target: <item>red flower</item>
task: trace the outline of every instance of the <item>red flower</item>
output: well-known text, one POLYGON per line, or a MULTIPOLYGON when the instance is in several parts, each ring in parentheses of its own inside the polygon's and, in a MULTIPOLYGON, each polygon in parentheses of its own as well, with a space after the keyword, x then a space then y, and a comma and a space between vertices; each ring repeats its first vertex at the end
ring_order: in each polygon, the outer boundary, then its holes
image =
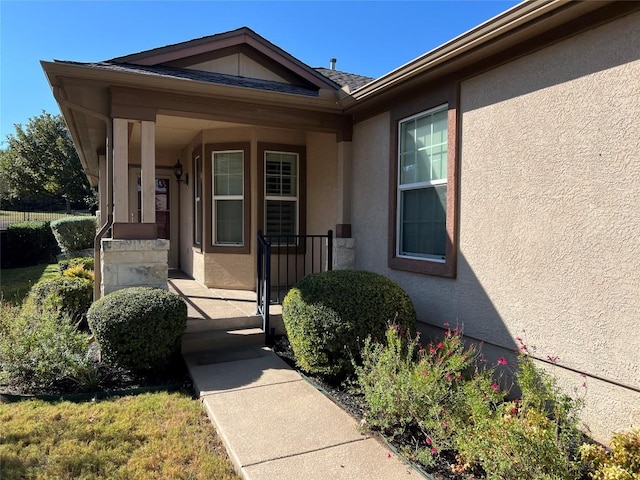
POLYGON ((436 347, 438 348, 436 349, 442 349, 443 347, 443 342, 439 342, 436 347))
POLYGON ((431 436, 426 436, 425 442, 426 440, 427 445, 431 445, 432 441, 430 437, 431 436))
POLYGON ((496 384, 492 384, 491 387, 494 391, 498 391, 499 390, 499 386, 496 384))
POLYGON ((428 371, 424 370, 420 372, 422 373, 420 374, 424 375, 428 375, 428 371))
POLYGON ((435 454, 439 453, 438 452, 436 448, 432 448, 431 451, 431 453, 435 455, 435 454))
POLYGON ((503 365, 507 365, 507 363, 508 363, 506 359, 502 357, 501 357, 497 360, 498 364, 503 365))

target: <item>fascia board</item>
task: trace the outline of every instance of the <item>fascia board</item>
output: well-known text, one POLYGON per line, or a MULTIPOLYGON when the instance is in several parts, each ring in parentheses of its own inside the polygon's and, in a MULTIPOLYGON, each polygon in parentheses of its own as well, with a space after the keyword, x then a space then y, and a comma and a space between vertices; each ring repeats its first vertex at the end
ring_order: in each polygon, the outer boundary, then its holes
POLYGON ((177 91, 184 94, 204 95, 209 96, 214 95, 247 103, 256 103, 268 105, 289 106, 310 110, 323 111, 335 113, 340 111, 337 101, 339 97, 337 93, 326 99, 322 94, 318 97, 308 97, 286 93, 262 91, 248 88, 224 85, 187 79, 179 79, 155 76, 150 74, 118 71, 118 72, 91 66, 68 63, 59 61, 53 62, 44 62, 40 62, 47 75, 56 75, 60 77, 94 81, 105 85, 122 86, 169 91, 177 91))

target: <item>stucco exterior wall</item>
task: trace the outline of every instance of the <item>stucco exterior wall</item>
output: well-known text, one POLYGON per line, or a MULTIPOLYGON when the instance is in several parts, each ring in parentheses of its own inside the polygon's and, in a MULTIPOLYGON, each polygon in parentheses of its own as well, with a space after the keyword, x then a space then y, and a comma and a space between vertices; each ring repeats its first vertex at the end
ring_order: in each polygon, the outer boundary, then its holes
MULTIPOLYGON (((330 229, 335 228, 337 211, 336 200, 337 156, 337 147, 335 135, 279 129, 257 128, 248 126, 206 130, 183 153, 185 170, 193 178, 190 152, 198 144, 238 142, 250 142, 251 208, 251 231, 245 240, 251 243, 250 253, 246 254, 195 252, 192 246, 193 212, 192 213, 193 182, 181 189, 181 255, 181 268, 188 274, 209 287, 244 289, 255 289, 256 272, 257 230, 262 227, 258 225, 258 205, 259 199, 258 189, 258 142, 263 142, 296 145, 306 145, 306 231, 310 234, 325 234, 330 229)), ((206 215, 210 213, 210 208, 202 204, 206 215)), ((210 228, 210 222, 203 223, 203 228, 210 228)), ((205 176, 203 182, 211 182, 211 178, 205 176)), ((202 162, 211 162, 206 157, 202 162)))
POLYGON ((337 210, 337 146, 335 134, 307 133, 306 137, 307 153, 307 220, 306 229, 308 234, 326 234, 329 229, 335 229, 337 210))
POLYGON ((357 267, 386 274, 398 282, 412 295, 420 319, 437 326, 447 322, 463 324, 466 334, 513 350, 518 335, 535 347, 538 358, 561 357, 553 371, 569 391, 585 382, 578 371, 587 374, 585 421, 595 439, 607 441, 611 432, 640 424, 640 357, 637 352, 640 338, 636 323, 640 309, 640 163, 639 159, 640 63, 636 46, 640 43, 640 15, 636 14, 556 44, 461 83, 461 147, 459 214, 459 250, 457 279, 424 276, 388 269, 386 256, 388 236, 389 119, 385 113, 357 125, 354 131, 354 235, 358 244, 357 267))

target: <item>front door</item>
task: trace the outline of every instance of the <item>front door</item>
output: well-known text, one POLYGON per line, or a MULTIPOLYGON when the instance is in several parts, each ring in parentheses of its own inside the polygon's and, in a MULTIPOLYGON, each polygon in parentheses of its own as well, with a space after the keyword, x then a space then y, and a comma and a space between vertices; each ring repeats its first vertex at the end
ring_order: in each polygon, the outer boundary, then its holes
MULTIPOLYGON (((160 171, 156 171, 155 188, 155 209, 157 233, 159 239, 170 239, 169 262, 169 268, 178 268, 178 248, 177 221, 172 221, 172 212, 177 212, 177 192, 173 192, 173 185, 175 181, 170 173, 164 173, 160 171)), ((130 170, 129 184, 130 186, 130 215, 131 221, 141 222, 141 177, 139 168, 134 168, 130 170)))

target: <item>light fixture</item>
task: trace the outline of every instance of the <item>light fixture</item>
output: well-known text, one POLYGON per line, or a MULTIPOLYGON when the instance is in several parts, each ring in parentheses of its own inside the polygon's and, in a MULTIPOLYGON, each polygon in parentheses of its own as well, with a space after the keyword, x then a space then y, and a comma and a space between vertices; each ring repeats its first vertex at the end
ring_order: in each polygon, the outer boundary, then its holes
MULTIPOLYGON (((183 174, 183 167, 180 162, 179 158, 173 168, 174 172, 174 174, 179 184, 182 181, 181 178, 183 174)), ((185 180, 182 182, 188 185, 188 178, 189 180, 188 174, 189 173, 185 174, 185 180)))

